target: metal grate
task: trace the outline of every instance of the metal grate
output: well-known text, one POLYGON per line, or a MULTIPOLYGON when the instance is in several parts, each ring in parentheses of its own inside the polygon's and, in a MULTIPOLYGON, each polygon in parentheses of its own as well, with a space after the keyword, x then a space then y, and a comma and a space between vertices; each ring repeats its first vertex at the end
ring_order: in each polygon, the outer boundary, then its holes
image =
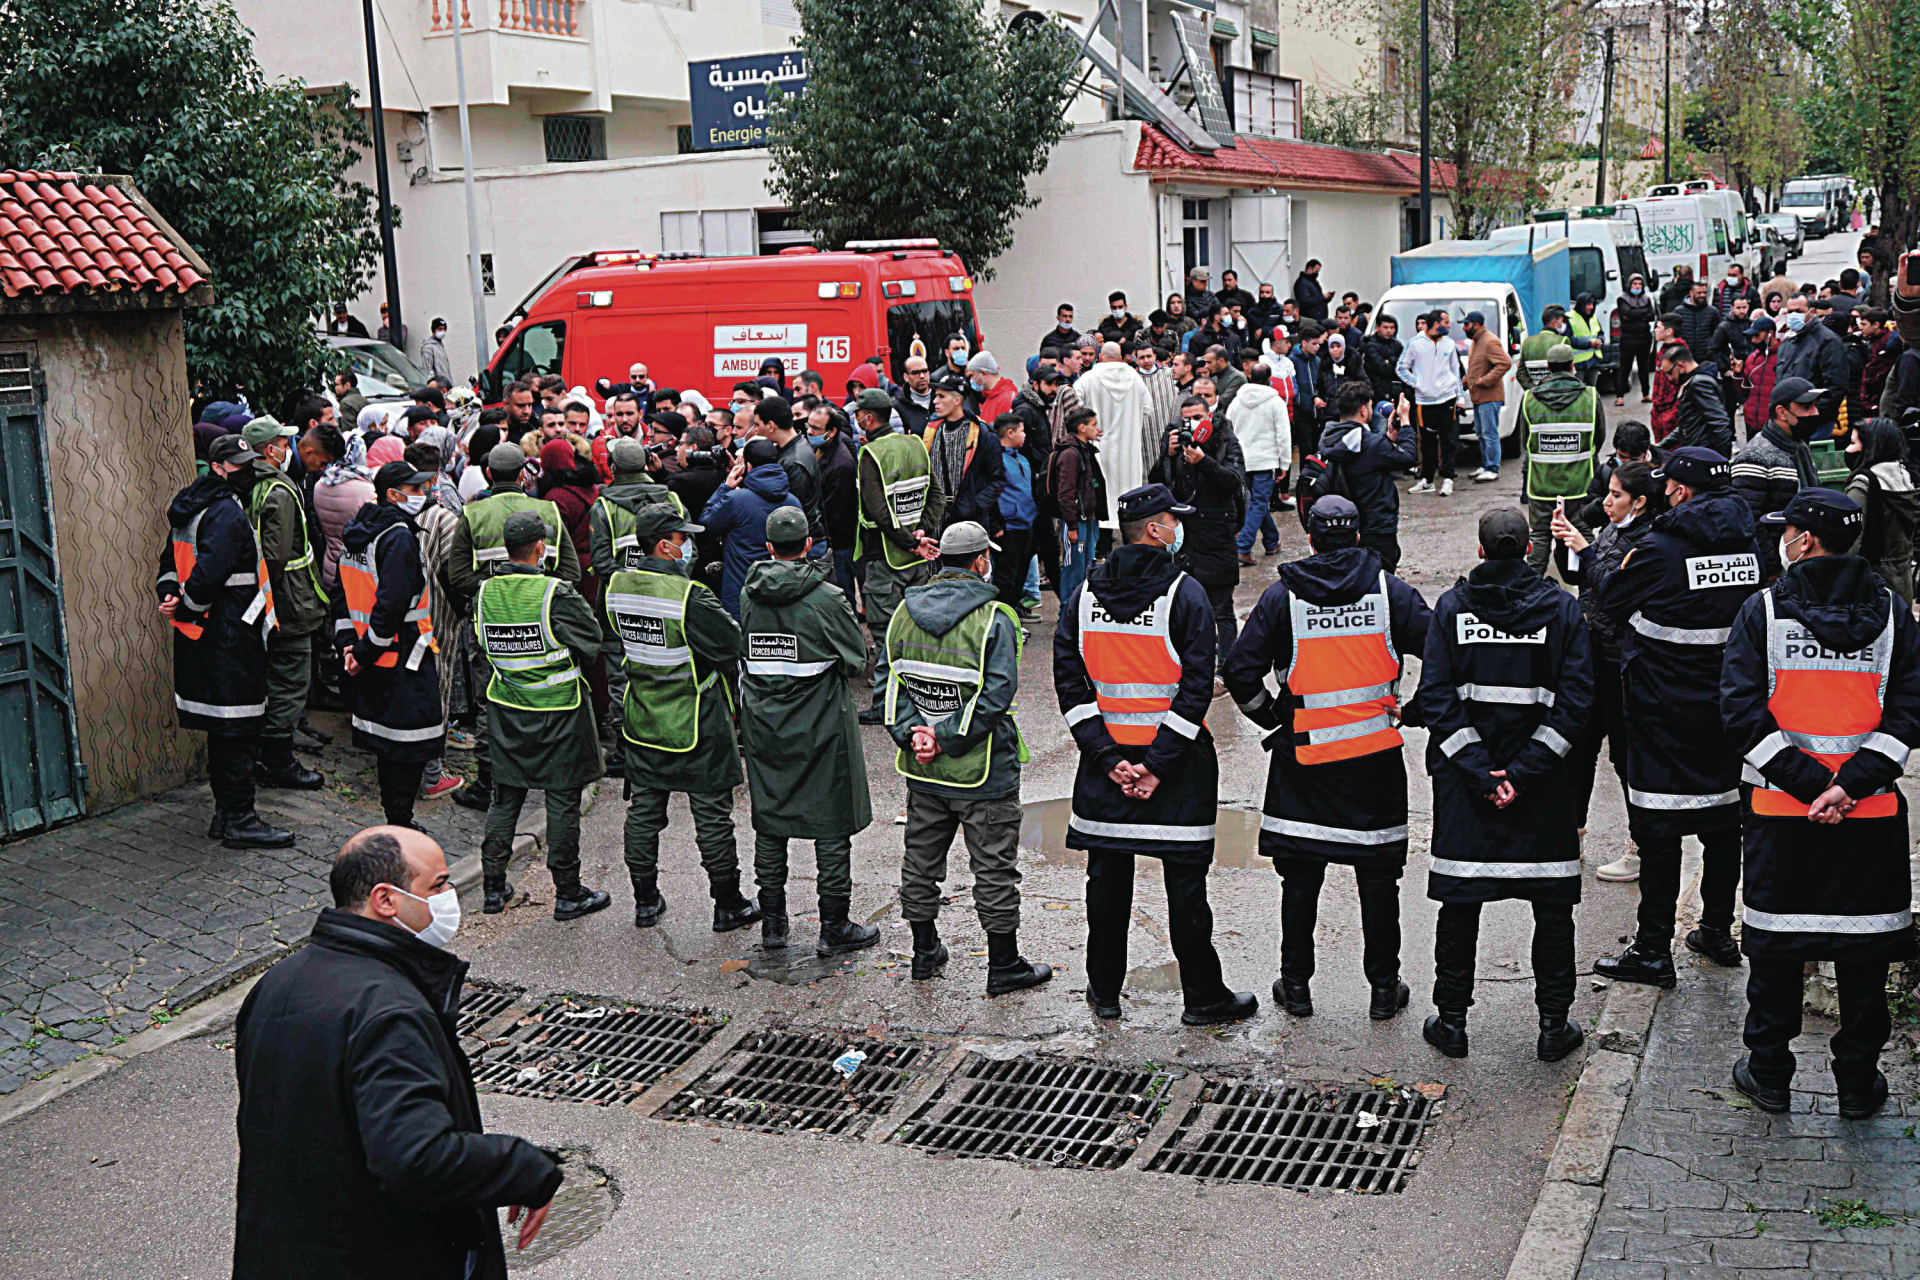
POLYGON ((456 1020, 456 1029, 459 1036, 475 1036, 481 1027, 509 1009, 520 992, 514 989, 499 988, 480 983, 469 982, 463 991, 460 1010, 456 1020))
POLYGON ((604 117, 559 115, 543 117, 545 156, 548 163, 564 163, 603 160, 607 158, 604 117))
POLYGON ((972 1053, 959 1074, 945 1084, 918 1116, 901 1126, 893 1139, 904 1144, 971 1157, 1002 1157, 1093 1169, 1115 1168, 1126 1162, 1164 1106, 1163 1095, 1173 1076, 1166 1072, 1024 1058, 998 1062, 972 1053))
POLYGON ((872 1116, 884 1112, 940 1046, 917 1043, 888 1044, 864 1038, 792 1031, 767 1031, 748 1036, 706 1075, 672 1098, 657 1115, 662 1119, 711 1123, 764 1132, 807 1132, 854 1137, 865 1130, 872 1116), (867 1055, 850 1079, 836 1069, 832 1062, 851 1048, 867 1055))
POLYGON ((1400 1192, 1420 1159, 1419 1144, 1433 1117, 1434 1098, 1412 1088, 1281 1082, 1260 1083, 1210 1079, 1169 1143, 1148 1162, 1148 1171, 1307 1190, 1324 1188, 1360 1194, 1400 1192))
POLYGON ((632 1097, 691 1058, 717 1029, 715 1021, 704 1016, 642 1008, 573 1009, 563 1004, 524 1018, 503 1040, 484 1047, 473 1062, 475 1086, 482 1091, 605 1105, 632 1097))

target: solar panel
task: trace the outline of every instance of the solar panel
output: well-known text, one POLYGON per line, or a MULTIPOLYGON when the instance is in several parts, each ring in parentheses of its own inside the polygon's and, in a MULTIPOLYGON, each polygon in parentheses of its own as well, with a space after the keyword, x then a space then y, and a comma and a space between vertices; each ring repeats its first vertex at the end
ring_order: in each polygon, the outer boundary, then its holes
POLYGON ((1232 140, 1235 131, 1211 56, 1203 15, 1197 11, 1176 7, 1170 13, 1195 97, 1194 106, 1203 128, 1217 139, 1232 140))

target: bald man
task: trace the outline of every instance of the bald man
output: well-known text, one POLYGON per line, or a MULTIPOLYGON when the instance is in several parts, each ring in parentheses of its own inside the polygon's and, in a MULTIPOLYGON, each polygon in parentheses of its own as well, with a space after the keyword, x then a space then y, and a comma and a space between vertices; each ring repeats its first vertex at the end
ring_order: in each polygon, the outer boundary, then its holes
POLYGON ((268 971, 249 995, 236 1022, 239 1160, 233 1276, 295 1280, 371 1274, 505 1277, 505 1261, 495 1210, 508 1205, 523 1250, 539 1231, 562 1176, 556 1158, 520 1138, 485 1134, 467 1061, 453 1032, 467 964, 445 949, 459 926, 460 908, 440 845, 416 829, 380 825, 355 834, 338 853, 329 878, 334 906, 321 912, 308 945, 268 971))

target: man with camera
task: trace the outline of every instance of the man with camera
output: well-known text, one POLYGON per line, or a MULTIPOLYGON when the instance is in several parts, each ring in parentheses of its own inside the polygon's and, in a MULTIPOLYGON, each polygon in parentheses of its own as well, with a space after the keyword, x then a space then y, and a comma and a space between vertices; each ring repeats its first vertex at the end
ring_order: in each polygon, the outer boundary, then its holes
MULTIPOLYGON (((1241 448, 1223 413, 1217 423, 1199 397, 1187 397, 1179 408, 1180 419, 1165 430, 1163 451, 1148 474, 1149 483, 1166 484, 1178 504, 1194 509, 1181 519, 1182 543, 1175 553, 1176 563, 1204 588, 1215 623, 1218 662, 1223 664, 1238 631, 1232 600, 1240 569, 1236 541, 1247 501, 1241 448)), ((1225 689, 1216 681, 1215 697, 1225 689)))

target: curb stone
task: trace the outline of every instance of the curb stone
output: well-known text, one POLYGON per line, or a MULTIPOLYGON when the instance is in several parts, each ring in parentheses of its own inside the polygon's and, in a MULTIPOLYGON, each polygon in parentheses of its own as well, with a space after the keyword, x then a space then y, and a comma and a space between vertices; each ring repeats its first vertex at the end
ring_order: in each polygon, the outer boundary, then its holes
POLYGON ((1507 1280, 1575 1280, 1600 1206, 1604 1181, 1616 1136, 1634 1087, 1661 989, 1640 984, 1614 982, 1589 1042, 1590 1054, 1573 1094, 1540 1191, 1507 1274, 1507 1280))

